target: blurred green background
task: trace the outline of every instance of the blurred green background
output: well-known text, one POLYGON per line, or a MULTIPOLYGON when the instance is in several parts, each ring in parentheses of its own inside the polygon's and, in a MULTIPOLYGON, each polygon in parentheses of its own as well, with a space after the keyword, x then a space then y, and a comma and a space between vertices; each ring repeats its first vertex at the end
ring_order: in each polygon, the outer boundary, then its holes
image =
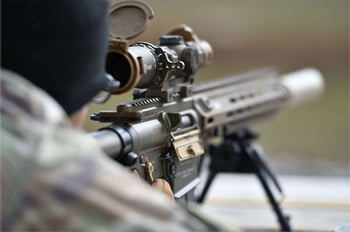
MULTIPOLYGON (((167 1, 163 0, 148 0, 155 13, 155 18, 149 22, 146 31, 131 42, 144 41, 156 44, 159 36, 165 34, 169 28, 175 25, 184 23, 192 27, 199 37, 206 40, 212 45, 214 52, 214 60, 211 65, 200 70, 195 78, 197 83, 211 79, 264 66, 276 66, 281 73, 293 71, 304 67, 314 67, 320 70, 325 78, 326 88, 322 97, 318 100, 294 109, 285 109, 273 119, 252 126, 261 133, 261 137, 258 141, 263 147, 273 169, 282 174, 341 176, 349 175, 349 0, 295 0, 291 1, 271 0, 190 0, 167 1)), ((90 113, 101 110, 114 110, 116 104, 131 99, 131 92, 126 94, 113 97, 106 105, 91 105, 90 113)), ((88 121, 84 127, 89 131, 95 130, 105 125, 99 123, 88 121)))

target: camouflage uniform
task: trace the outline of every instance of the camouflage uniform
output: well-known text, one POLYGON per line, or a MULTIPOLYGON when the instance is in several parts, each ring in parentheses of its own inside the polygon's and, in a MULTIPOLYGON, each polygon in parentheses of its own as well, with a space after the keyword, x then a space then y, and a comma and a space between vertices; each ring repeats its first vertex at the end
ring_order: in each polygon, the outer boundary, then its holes
POLYGON ((12 73, 2 70, 1 75, 1 211, 1 231, 30 231, 34 230, 53 231, 188 231, 215 231, 224 229, 213 223, 202 220, 200 214, 191 213, 168 199, 165 195, 140 182, 124 168, 103 155, 99 148, 87 134, 72 127, 60 106, 45 93, 23 79, 12 73))

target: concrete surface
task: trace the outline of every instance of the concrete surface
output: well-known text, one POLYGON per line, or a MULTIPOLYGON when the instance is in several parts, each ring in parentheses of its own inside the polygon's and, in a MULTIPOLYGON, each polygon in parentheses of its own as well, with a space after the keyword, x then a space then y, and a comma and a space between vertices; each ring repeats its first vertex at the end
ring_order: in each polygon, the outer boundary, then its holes
MULTIPOLYGON (((284 212, 291 217, 291 224, 294 230, 299 231, 330 231, 342 225, 350 224, 350 179, 346 177, 321 177, 299 176, 279 176, 278 178, 284 191, 285 197, 281 198, 284 212)), ((217 213, 230 220, 232 219, 243 228, 258 231, 265 229, 279 229, 276 218, 265 197, 264 193, 256 177, 252 175, 220 174, 215 180, 209 191, 205 202, 204 207, 217 213)))

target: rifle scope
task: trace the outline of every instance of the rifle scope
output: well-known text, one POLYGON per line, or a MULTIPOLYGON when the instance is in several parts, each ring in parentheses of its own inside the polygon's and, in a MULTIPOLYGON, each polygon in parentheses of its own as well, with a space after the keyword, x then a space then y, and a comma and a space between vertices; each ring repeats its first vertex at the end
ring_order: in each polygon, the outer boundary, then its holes
POLYGON ((162 88, 167 82, 177 78, 184 77, 188 78, 193 76, 199 68, 210 63, 212 59, 212 49, 209 43, 203 40, 199 40, 193 32, 192 29, 185 25, 180 25, 166 35, 160 37, 158 46, 144 42, 135 43, 123 48, 118 40, 111 40, 107 56, 106 67, 107 72, 113 76, 116 80, 120 81, 121 86, 114 94, 118 94, 126 92, 133 88, 162 88))

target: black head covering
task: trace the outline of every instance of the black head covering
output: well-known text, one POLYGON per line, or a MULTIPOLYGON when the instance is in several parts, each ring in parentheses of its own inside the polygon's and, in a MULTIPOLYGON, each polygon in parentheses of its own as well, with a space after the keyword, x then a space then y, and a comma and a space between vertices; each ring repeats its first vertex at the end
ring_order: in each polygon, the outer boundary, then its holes
POLYGON ((108 0, 1 0, 1 66, 19 74, 44 90, 60 103, 68 114, 73 113, 93 98, 96 93, 106 85, 105 70, 105 58, 107 53, 108 35, 108 0))

